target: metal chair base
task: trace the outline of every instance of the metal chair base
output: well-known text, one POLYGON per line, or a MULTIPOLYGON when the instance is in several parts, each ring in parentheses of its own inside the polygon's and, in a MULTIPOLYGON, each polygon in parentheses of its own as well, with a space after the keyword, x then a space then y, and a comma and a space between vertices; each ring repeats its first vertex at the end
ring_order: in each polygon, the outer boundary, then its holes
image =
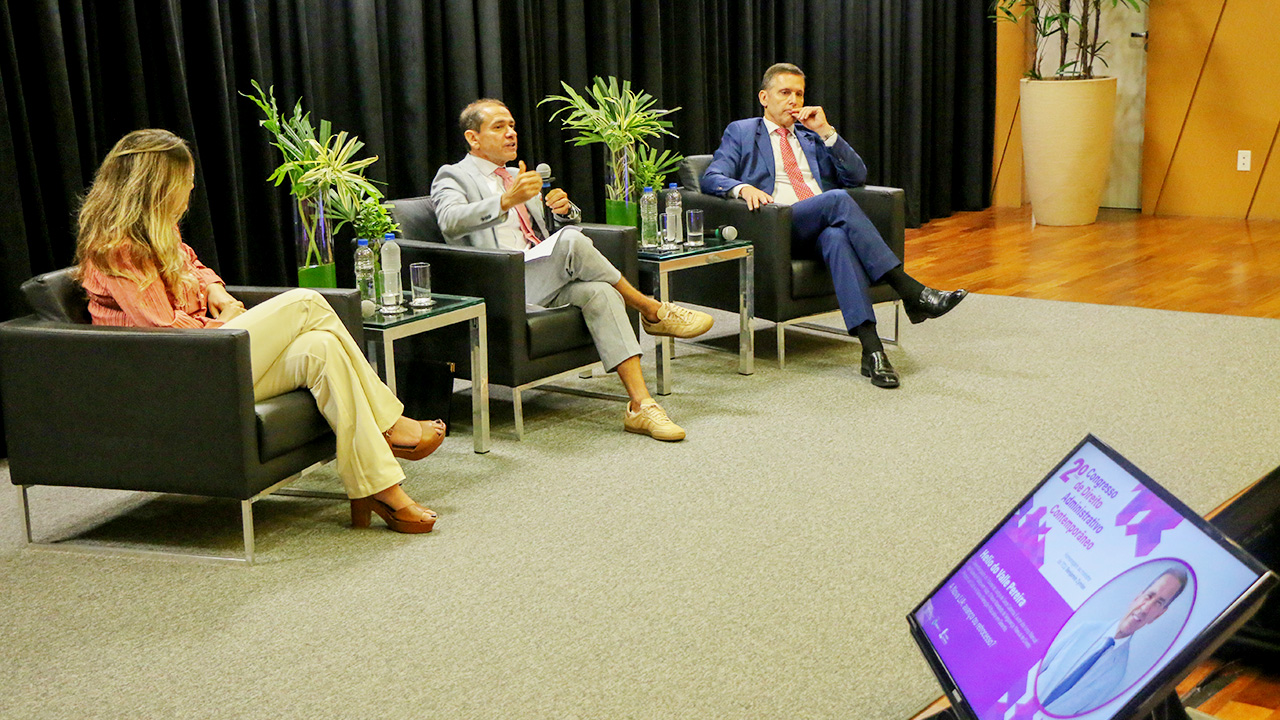
POLYGON ((590 364, 571 369, 518 386, 512 387, 514 416, 516 436, 518 440, 523 440, 524 436, 522 393, 527 390, 538 388, 544 391, 593 398, 629 402, 629 397, 622 395, 582 390, 551 385, 549 384, 574 375, 584 379, 593 377, 596 369, 604 370, 602 362, 598 361, 590 364))
MULTIPOLYGON (((838 315, 840 311, 836 310, 775 323, 778 364, 779 369, 785 369, 785 329, 790 326, 794 326, 847 338, 849 337, 848 332, 838 329, 813 323, 815 319, 832 315, 838 315)), ((901 300, 893 300, 893 335, 889 337, 881 336, 881 340, 887 345, 900 346, 902 306, 901 300)))
POLYGON ((72 539, 53 541, 36 541, 33 537, 30 502, 28 495, 29 486, 20 486, 20 497, 27 547, 32 550, 104 555, 118 557, 136 557, 162 560, 222 564, 253 565, 255 558, 255 540, 253 516, 253 504, 272 494, 289 496, 347 500, 345 493, 293 489, 286 486, 318 468, 323 463, 317 463, 263 490, 251 498, 241 501, 242 528, 244 547, 244 557, 193 552, 150 550, 109 546, 72 539))

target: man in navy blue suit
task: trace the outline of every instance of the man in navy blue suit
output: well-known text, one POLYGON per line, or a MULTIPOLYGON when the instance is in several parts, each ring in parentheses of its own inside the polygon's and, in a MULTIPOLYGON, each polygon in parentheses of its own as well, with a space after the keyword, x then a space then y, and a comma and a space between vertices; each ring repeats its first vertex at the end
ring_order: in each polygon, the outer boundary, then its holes
POLYGON ((886 245, 871 221, 843 188, 865 185, 867 174, 863 160, 829 123, 821 107, 804 105, 805 75, 796 65, 781 62, 770 67, 764 75, 758 96, 764 116, 730 123, 700 185, 703 193, 742 199, 752 211, 771 203, 793 206, 793 244, 798 247, 818 246, 833 279, 838 300, 849 334, 858 337, 862 346, 861 373, 879 388, 897 388, 900 377, 890 363, 879 338, 868 290, 873 283, 885 281, 899 293, 912 324, 939 317, 954 308, 968 294, 964 289, 945 292, 926 287, 906 274, 900 261, 886 245))

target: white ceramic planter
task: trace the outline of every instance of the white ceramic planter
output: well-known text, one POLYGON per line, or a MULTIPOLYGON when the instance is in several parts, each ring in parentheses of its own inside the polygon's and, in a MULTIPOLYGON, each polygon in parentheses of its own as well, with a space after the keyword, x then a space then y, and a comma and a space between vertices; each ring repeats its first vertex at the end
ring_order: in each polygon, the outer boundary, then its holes
POLYGON ((1057 226, 1087 225, 1096 221, 1098 209, 1106 184, 1111 155, 1117 84, 1116 77, 1087 80, 1022 80, 1020 89, 1024 171, 1036 223, 1057 226))

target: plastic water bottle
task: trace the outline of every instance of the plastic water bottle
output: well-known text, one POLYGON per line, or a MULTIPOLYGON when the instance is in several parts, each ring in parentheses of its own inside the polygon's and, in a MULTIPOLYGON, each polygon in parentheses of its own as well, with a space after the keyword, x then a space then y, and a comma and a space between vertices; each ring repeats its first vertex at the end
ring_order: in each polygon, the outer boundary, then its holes
POLYGON ((375 269, 374 254, 370 248, 368 239, 360 238, 357 242, 357 246, 354 257, 354 262, 356 285, 360 292, 361 299, 377 303, 377 297, 375 285, 375 269))
POLYGON ((641 232, 641 247, 646 248, 656 248, 661 242, 658 236, 658 202, 656 194, 652 187, 645 187, 640 200, 641 232))
POLYGON ((671 183, 666 193, 666 200, 665 211, 667 215, 669 242, 678 245, 684 243, 682 199, 677 183, 671 183))

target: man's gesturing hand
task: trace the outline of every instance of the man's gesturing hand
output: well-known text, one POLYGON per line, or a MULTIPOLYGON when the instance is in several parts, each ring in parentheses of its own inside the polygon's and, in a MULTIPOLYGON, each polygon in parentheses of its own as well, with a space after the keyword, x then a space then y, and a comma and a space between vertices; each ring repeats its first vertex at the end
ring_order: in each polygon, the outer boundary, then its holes
POLYGON ((824 109, 819 106, 805 106, 793 112, 794 117, 807 128, 816 132, 825 140, 836 131, 827 120, 824 109))
POLYGON ((519 172, 514 178, 513 184, 501 197, 501 209, 506 211, 537 196, 542 186, 541 176, 535 171, 528 171, 524 162, 522 160, 519 164, 519 172))
POLYGON ((746 201, 749 210, 753 211, 764 205, 773 203, 772 196, 749 184, 743 184, 739 190, 739 197, 746 201))
POLYGON ((548 192, 545 198, 545 203, 556 215, 566 215, 572 211, 572 204, 568 198, 566 193, 563 189, 555 188, 548 192))

